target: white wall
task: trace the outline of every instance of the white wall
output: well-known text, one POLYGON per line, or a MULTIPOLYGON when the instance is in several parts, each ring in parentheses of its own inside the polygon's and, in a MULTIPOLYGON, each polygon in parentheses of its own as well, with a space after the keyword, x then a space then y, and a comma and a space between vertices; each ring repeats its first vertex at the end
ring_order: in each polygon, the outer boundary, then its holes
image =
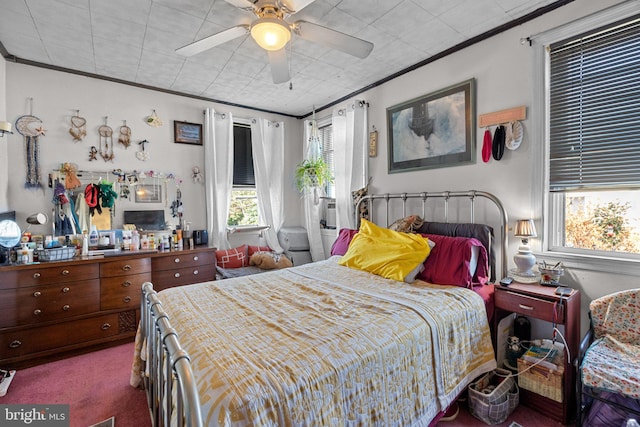
MULTIPOLYGON (((532 189, 534 169, 544 167, 531 161, 534 144, 543 144, 530 138, 532 98, 533 52, 528 44, 522 44, 519 39, 551 29, 620 2, 615 0, 599 1, 577 0, 552 12, 406 74, 356 97, 370 102, 369 115, 370 130, 377 129, 379 133, 378 156, 370 159, 371 192, 381 193, 456 190, 481 190, 491 192, 501 199, 509 216, 511 228, 516 219, 535 217, 532 189), (470 79, 476 78, 476 121, 478 115, 523 105, 527 107, 527 119, 523 122, 525 133, 522 145, 515 151, 506 150, 502 160, 483 163, 481 155, 484 129, 476 128, 476 163, 471 165, 389 174, 388 170, 386 109, 400 103, 470 79)), ((584 269, 571 268, 562 280, 567 284, 582 291, 582 330, 586 332, 588 303, 593 299, 618 290, 639 287, 639 277, 599 273, 586 265, 584 269)), ((512 258, 517 249, 518 241, 510 231, 508 252, 509 268, 514 267, 512 258)), ((318 113, 326 116, 328 110, 318 113)))
MULTIPOLYGON (((6 135, 0 139, 0 213, 9 210, 9 203, 7 197, 7 192, 8 184, 7 180, 8 168, 8 143, 9 135, 6 135)), ((7 117, 6 102, 6 62, 4 58, 0 56, 0 120, 5 121, 12 121, 7 117)))
MULTIPOLYGON (((28 98, 33 98, 33 114, 43 121, 47 135, 40 137, 41 180, 46 190, 25 190, 26 167, 23 137, 16 132, 1 142, 8 147, 9 166, 0 176, 0 189, 8 183, 9 208, 16 211, 18 223, 23 224, 26 216, 37 211, 51 212, 52 189, 46 188, 48 174, 65 162, 76 163, 81 170, 94 171, 110 171, 115 169, 174 173, 184 179, 181 187, 185 221, 190 221, 193 229, 205 228, 204 184, 195 184, 191 178, 191 167, 198 166, 204 171, 202 146, 174 143, 173 120, 204 123, 203 110, 207 107, 213 107, 219 112, 231 112, 234 117, 250 118, 258 117, 285 122, 285 164, 295 164, 302 155, 301 124, 298 119, 248 110, 77 75, 13 63, 6 63, 7 95, 7 120, 14 122, 19 116, 30 113, 28 98), (108 124, 114 131, 113 135, 115 157, 113 162, 105 162, 99 155, 97 161, 89 161, 89 150, 92 145, 99 147, 98 127, 104 125, 104 116, 108 116, 108 124), (82 142, 75 142, 69 133, 70 117, 76 114, 77 109, 87 122, 87 135, 82 142), (132 130, 131 144, 128 149, 117 143, 119 126, 123 125, 123 119, 132 130), (151 142, 144 149, 150 153, 150 160, 143 162, 137 159, 135 154, 140 148, 137 143, 145 139, 151 142), (161 127, 149 127, 144 120, 154 109, 165 124, 161 127)), ((169 200, 160 204, 145 204, 116 200, 114 228, 121 227, 123 209, 162 209, 170 205, 175 196, 173 181, 168 181, 169 200)), ((285 187, 285 220, 287 224, 300 225, 300 199, 291 184, 290 188, 285 187)), ((293 168, 285 171, 285 182, 293 182, 293 168)), ((39 229, 34 226, 32 232, 50 234, 49 225, 39 229)), ((172 218, 167 208, 166 219, 172 218)))

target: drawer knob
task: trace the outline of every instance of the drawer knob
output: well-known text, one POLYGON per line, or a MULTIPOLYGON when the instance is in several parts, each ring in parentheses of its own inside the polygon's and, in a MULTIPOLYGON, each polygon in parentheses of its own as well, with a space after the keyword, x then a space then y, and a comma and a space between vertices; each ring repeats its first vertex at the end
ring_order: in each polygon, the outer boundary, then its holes
POLYGON ((18 340, 13 340, 9 345, 10 348, 14 349, 20 347, 22 344, 22 342, 18 340))
POLYGON ((109 329, 110 329, 111 325, 108 323, 104 323, 101 327, 102 330, 105 331, 109 329))
POLYGON ((40 309, 35 309, 33 313, 36 316, 40 315, 42 312, 42 310, 40 309))
POLYGON ((64 270, 60 273, 64 276, 69 275, 70 273, 70 271, 66 269, 64 270))
POLYGON ((199 273, 199 272, 197 269, 193 271, 194 276, 195 275, 198 275, 199 273))
POLYGON ((35 291, 33 294, 34 297, 38 297, 41 296, 41 292, 39 291, 35 291))
POLYGON ((131 282, 127 280, 128 281, 123 282, 122 285, 123 287, 127 287, 131 286, 132 283, 131 282))
POLYGON ((33 274, 33 277, 36 278, 40 278, 41 276, 41 274, 36 272, 36 273, 33 274))
POLYGON ((68 287, 63 287, 61 291, 64 293, 68 293, 70 290, 70 288, 68 287))
POLYGON ((534 307, 525 305, 523 304, 519 304, 519 307, 524 310, 533 311, 534 309, 534 307))
POLYGON ((123 272, 124 271, 128 271, 132 269, 132 267, 130 265, 126 264, 122 267, 123 272))
POLYGON ((199 259, 199 257, 198 256, 194 256, 193 259, 194 261, 198 261, 199 259))
POLYGON ((129 296, 125 296, 123 299, 124 302, 127 303, 131 302, 132 298, 129 296))
POLYGON ((174 276, 175 278, 179 278, 180 277, 180 273, 175 273, 174 276))
POLYGON ((174 261, 174 263, 179 263, 180 262, 180 258, 175 258, 174 261))
POLYGON ((64 305, 62 308, 63 311, 69 311, 70 309, 70 305, 64 305))

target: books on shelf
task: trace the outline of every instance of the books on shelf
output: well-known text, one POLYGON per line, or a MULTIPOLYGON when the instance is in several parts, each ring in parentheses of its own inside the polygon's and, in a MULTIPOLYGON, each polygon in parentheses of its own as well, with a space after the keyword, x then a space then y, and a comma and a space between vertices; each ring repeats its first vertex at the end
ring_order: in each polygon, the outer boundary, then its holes
POLYGON ((525 361, 545 367, 552 370, 564 371, 564 362, 563 364, 564 353, 562 348, 552 344, 550 345, 533 345, 520 357, 525 361))

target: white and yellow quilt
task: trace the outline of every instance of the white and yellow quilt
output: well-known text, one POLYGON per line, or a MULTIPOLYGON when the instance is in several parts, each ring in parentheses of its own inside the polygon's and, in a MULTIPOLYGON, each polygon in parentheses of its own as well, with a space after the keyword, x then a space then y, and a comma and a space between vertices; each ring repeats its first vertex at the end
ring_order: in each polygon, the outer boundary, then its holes
POLYGON ((335 257, 326 261, 234 279, 173 288, 162 291, 159 296, 184 349, 189 353, 200 396, 204 425, 228 426, 425 426, 476 377, 496 367, 483 299, 466 288, 432 285, 418 281, 412 284, 390 280, 339 265, 335 257))

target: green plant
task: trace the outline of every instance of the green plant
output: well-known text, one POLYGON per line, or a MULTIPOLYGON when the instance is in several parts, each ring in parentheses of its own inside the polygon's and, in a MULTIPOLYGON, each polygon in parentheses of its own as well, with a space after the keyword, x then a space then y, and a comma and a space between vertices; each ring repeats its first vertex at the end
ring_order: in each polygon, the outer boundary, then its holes
POLYGON ((305 159, 296 167, 295 176, 295 182, 297 189, 301 192, 303 192, 314 187, 323 187, 328 183, 333 182, 333 177, 330 169, 326 162, 321 158, 315 159, 305 159))

